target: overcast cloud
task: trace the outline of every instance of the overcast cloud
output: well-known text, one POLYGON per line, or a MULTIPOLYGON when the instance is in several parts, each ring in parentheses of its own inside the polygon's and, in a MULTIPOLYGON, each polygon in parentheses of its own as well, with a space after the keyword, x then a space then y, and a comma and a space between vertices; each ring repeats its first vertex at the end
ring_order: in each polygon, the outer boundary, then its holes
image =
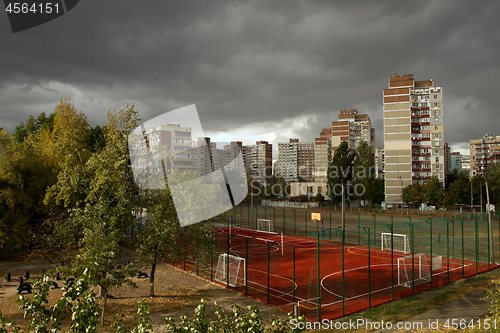
POLYGON ((434 79, 436 85, 443 87, 445 122, 445 139, 455 149, 468 148, 468 141, 486 134, 500 135, 500 122, 496 102, 500 86, 500 1, 429 1, 177 1, 83 0, 69 13, 46 24, 15 34, 11 32, 6 13, 0 13, 0 125, 12 130, 30 115, 53 111, 60 98, 71 98, 78 109, 86 113, 93 126, 106 124, 106 110, 134 102, 141 118, 146 120, 179 107, 196 104, 206 134, 220 141, 240 140, 249 145, 258 140, 267 140, 276 145, 293 137, 310 142, 336 118, 340 109, 357 109, 359 113, 368 113, 376 130, 377 146, 383 145, 382 94, 390 76, 396 74, 414 74, 417 80, 434 79))

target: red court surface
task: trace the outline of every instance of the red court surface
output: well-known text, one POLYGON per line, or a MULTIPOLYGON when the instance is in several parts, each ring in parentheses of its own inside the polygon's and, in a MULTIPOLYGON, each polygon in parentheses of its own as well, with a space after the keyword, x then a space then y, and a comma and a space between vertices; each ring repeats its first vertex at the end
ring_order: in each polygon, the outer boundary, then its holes
POLYGON ((238 258, 231 267, 228 275, 220 270, 228 268, 223 259, 213 260, 211 267, 196 267, 193 261, 189 260, 173 263, 178 268, 194 271, 208 279, 224 285, 231 279, 229 288, 275 306, 280 307, 285 311, 293 311, 292 303, 298 304, 300 314, 313 321, 325 319, 333 319, 378 305, 435 287, 497 267, 486 263, 466 261, 461 259, 444 257, 436 259, 443 268, 432 270, 432 278, 430 273, 431 260, 429 255, 413 256, 412 262, 411 254, 387 250, 382 251, 379 245, 370 247, 350 244, 344 244, 344 257, 342 266, 342 243, 336 240, 320 240, 318 254, 318 241, 314 238, 284 235, 236 227, 232 228, 217 228, 216 238, 220 245, 221 253, 228 253, 234 258, 238 258), (318 294, 320 299, 318 312, 318 294))

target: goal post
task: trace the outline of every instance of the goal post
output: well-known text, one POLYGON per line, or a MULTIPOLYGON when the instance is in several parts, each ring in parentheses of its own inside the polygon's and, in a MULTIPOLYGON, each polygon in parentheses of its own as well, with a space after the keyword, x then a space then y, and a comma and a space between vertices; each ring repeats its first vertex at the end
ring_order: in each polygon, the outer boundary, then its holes
POLYGON ((406 254, 411 252, 409 239, 408 235, 402 234, 392 234, 393 238, 391 243, 391 233, 381 233, 381 250, 389 250, 393 249, 395 251, 402 252, 406 254))
POLYGON ((238 256, 233 255, 225 253, 222 253, 219 255, 217 267, 214 278, 215 280, 225 284, 228 283, 228 279, 227 276, 229 275, 229 284, 231 287, 244 286, 246 281, 245 277, 246 275, 245 266, 245 259, 238 256))
POLYGON ((265 232, 274 233, 274 225, 271 220, 263 219, 258 219, 257 222, 257 230, 265 232))
POLYGON ((416 254, 412 256, 407 256, 398 258, 398 285, 406 287, 412 287, 412 281, 414 281, 414 286, 426 283, 431 281, 431 276, 430 261, 425 254, 416 254))

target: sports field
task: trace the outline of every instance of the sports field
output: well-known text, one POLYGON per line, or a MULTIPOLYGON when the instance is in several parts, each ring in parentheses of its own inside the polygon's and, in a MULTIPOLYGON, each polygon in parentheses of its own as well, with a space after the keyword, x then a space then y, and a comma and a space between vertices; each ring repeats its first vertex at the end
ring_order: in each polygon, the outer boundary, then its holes
POLYGON ((227 218, 226 223, 215 223, 216 238, 220 246, 220 254, 214 258, 210 266, 202 266, 194 260, 187 258, 176 263, 176 267, 194 271, 208 279, 288 311, 297 310, 309 320, 333 319, 432 288, 497 267, 491 259, 491 252, 498 258, 499 222, 495 221, 495 227, 490 229, 485 221, 481 222, 477 216, 458 217, 454 219, 425 218, 398 220, 392 218, 367 215, 347 215, 348 224, 344 236, 337 220, 308 221, 311 212, 298 211, 303 218, 301 222, 294 213, 283 210, 281 217, 275 212, 271 215, 258 210, 253 217, 246 214, 235 214, 227 218), (490 239, 494 246, 490 248, 490 239))

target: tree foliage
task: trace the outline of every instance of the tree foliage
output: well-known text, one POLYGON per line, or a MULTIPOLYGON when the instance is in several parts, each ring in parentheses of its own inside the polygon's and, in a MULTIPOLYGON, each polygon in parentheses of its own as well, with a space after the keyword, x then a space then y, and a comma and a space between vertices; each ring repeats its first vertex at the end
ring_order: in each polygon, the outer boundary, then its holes
POLYGON ((345 141, 340 144, 335 152, 330 165, 329 166, 327 178, 330 191, 329 195, 331 199, 335 202, 339 202, 339 195, 343 186, 354 179, 354 167, 353 163, 356 156, 356 152, 351 152, 348 143, 345 141))
POLYGON ((444 198, 444 190, 443 183, 439 181, 438 177, 432 177, 430 181, 424 185, 422 185, 419 183, 412 184, 408 186, 403 189, 403 201, 409 203, 414 203, 418 204, 426 202, 434 205, 442 202, 444 198))
MULTIPOLYGON (((129 264, 116 269, 111 261, 120 256, 119 245, 125 228, 134 224, 134 217, 131 213, 137 209, 137 190, 129 163, 129 156, 127 142, 129 133, 137 126, 137 113, 133 106, 124 109, 108 112, 108 124, 106 132, 106 145, 102 150, 92 155, 85 165, 85 175, 88 179, 88 187, 84 188, 85 199, 83 205, 75 207, 71 215, 71 221, 74 227, 82 228, 82 237, 78 254, 72 267, 72 271, 78 275, 85 269, 89 271, 89 277, 90 283, 101 287, 101 295, 104 299, 101 321, 103 323, 107 296, 109 291, 125 283, 132 283, 128 278, 137 272, 129 264)), ((70 170, 66 170, 70 178, 73 174, 70 170)))
POLYGON ((371 202, 375 200, 376 191, 375 172, 375 162, 374 155, 372 149, 367 142, 367 141, 362 140, 358 146, 355 161, 354 159, 354 163, 355 181, 357 186, 361 185, 363 190, 359 198, 366 201, 366 205, 369 207, 371 204, 371 202))
POLYGON ((419 183, 415 183, 403 188, 403 201, 407 203, 412 203, 419 204, 425 202, 426 202, 425 191, 424 186, 423 186, 419 183))
POLYGON ((443 205, 450 206, 464 204, 470 204, 470 181, 463 178, 457 178, 454 182, 450 184, 444 198, 443 205))
POLYGON ((166 317, 166 328, 173 333, 182 333, 225 332, 244 333, 248 332, 265 333, 282 333, 303 332, 305 318, 301 317, 295 318, 289 315, 288 319, 284 320, 278 317, 274 317, 270 327, 265 327, 262 321, 262 317, 259 310, 254 306, 247 306, 248 313, 244 314, 239 306, 232 304, 232 309, 228 314, 215 303, 216 308, 214 318, 209 318, 206 313, 207 303, 203 301, 196 307, 194 319, 189 320, 185 315, 180 318, 179 326, 176 325, 174 320, 170 317, 166 317), (290 325, 293 319, 295 325, 290 325))

